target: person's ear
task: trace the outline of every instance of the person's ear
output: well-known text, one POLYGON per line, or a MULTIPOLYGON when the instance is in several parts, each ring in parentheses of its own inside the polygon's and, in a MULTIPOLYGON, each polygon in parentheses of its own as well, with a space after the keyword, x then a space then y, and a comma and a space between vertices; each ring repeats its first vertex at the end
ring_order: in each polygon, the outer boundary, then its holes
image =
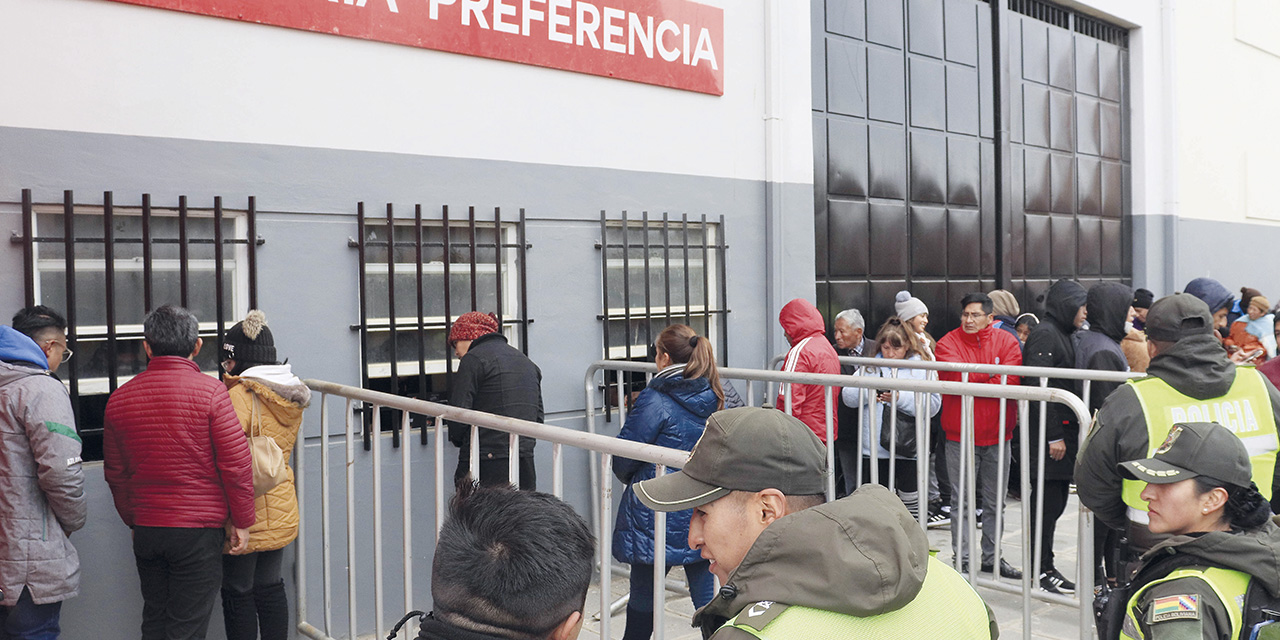
POLYGON ((1202 508, 1205 513, 1209 513, 1225 506, 1226 502, 1228 501, 1229 495, 1225 489, 1221 487, 1217 487, 1212 490, 1202 495, 1202 508))
POLYGON ((580 633, 584 618, 581 611, 576 611, 572 613, 554 629, 548 637, 548 640, 575 640, 580 633))
POLYGON ((785 495, 779 490, 774 488, 769 488, 757 493, 758 507, 758 512, 762 522, 767 525, 787 514, 787 503, 785 495))
POLYGON ((144 340, 143 344, 145 353, 148 359, 152 359, 154 357, 152 353, 152 349, 150 346, 149 342, 144 340))
POLYGON ((197 356, 202 348, 203 342, 202 338, 197 338, 194 349, 188 359, 194 360, 197 356))

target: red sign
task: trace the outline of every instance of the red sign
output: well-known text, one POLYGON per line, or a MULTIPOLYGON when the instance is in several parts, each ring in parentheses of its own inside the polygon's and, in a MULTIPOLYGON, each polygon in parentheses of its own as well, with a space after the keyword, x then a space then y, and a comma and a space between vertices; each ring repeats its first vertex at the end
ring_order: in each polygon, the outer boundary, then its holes
POLYGON ((133 4, 490 58, 627 80, 723 96, 723 9, 682 0, 379 0, 113 0, 133 4))

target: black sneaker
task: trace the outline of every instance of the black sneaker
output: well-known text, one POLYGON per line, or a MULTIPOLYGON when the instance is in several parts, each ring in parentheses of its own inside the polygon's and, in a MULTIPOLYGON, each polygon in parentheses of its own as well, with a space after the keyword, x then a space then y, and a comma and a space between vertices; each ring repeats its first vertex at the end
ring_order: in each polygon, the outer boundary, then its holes
MULTIPOLYGON (((1000 576, 1007 579, 1018 580, 1023 577, 1023 573, 1011 565, 1005 560, 1001 558, 1000 565, 1000 576)), ((994 568, 992 564, 983 563, 980 570, 984 573, 992 573, 994 568)))
POLYGON ((932 502, 929 507, 929 514, 927 524, 927 528, 937 528, 950 525, 951 521, 949 506, 945 506, 938 502, 932 502))
POLYGON ((1063 594, 1075 594, 1076 584, 1068 580, 1055 568, 1054 568, 1040 574, 1040 585, 1042 589, 1050 593, 1063 594))

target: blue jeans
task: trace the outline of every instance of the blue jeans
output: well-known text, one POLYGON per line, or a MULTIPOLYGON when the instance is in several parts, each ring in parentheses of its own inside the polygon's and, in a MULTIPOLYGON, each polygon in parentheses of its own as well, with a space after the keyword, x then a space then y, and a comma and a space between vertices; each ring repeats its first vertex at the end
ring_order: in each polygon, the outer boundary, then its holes
POLYGON ((59 626, 61 601, 44 604, 34 604, 29 589, 24 587, 17 604, 11 607, 0 606, 0 640, 57 640, 60 630, 59 626))

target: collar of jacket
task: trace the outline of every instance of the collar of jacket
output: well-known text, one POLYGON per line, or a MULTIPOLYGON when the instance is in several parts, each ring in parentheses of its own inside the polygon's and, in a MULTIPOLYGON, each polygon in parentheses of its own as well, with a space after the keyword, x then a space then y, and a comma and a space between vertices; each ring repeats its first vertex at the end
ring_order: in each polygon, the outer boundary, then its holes
POLYGON ((959 335, 960 339, 966 343, 972 345, 980 346, 991 340, 992 332, 1000 330, 992 324, 974 333, 965 332, 962 327, 955 330, 959 335))
POLYGON ((473 349, 481 344, 497 340, 501 340, 501 342, 506 343, 507 341, 505 336, 499 332, 495 332, 493 333, 485 334, 473 340, 471 347, 473 349))
POLYGON ((159 356, 151 358, 147 367, 147 372, 160 371, 175 371, 188 370, 199 372, 200 370, 199 365, 191 359, 178 356, 159 356))

